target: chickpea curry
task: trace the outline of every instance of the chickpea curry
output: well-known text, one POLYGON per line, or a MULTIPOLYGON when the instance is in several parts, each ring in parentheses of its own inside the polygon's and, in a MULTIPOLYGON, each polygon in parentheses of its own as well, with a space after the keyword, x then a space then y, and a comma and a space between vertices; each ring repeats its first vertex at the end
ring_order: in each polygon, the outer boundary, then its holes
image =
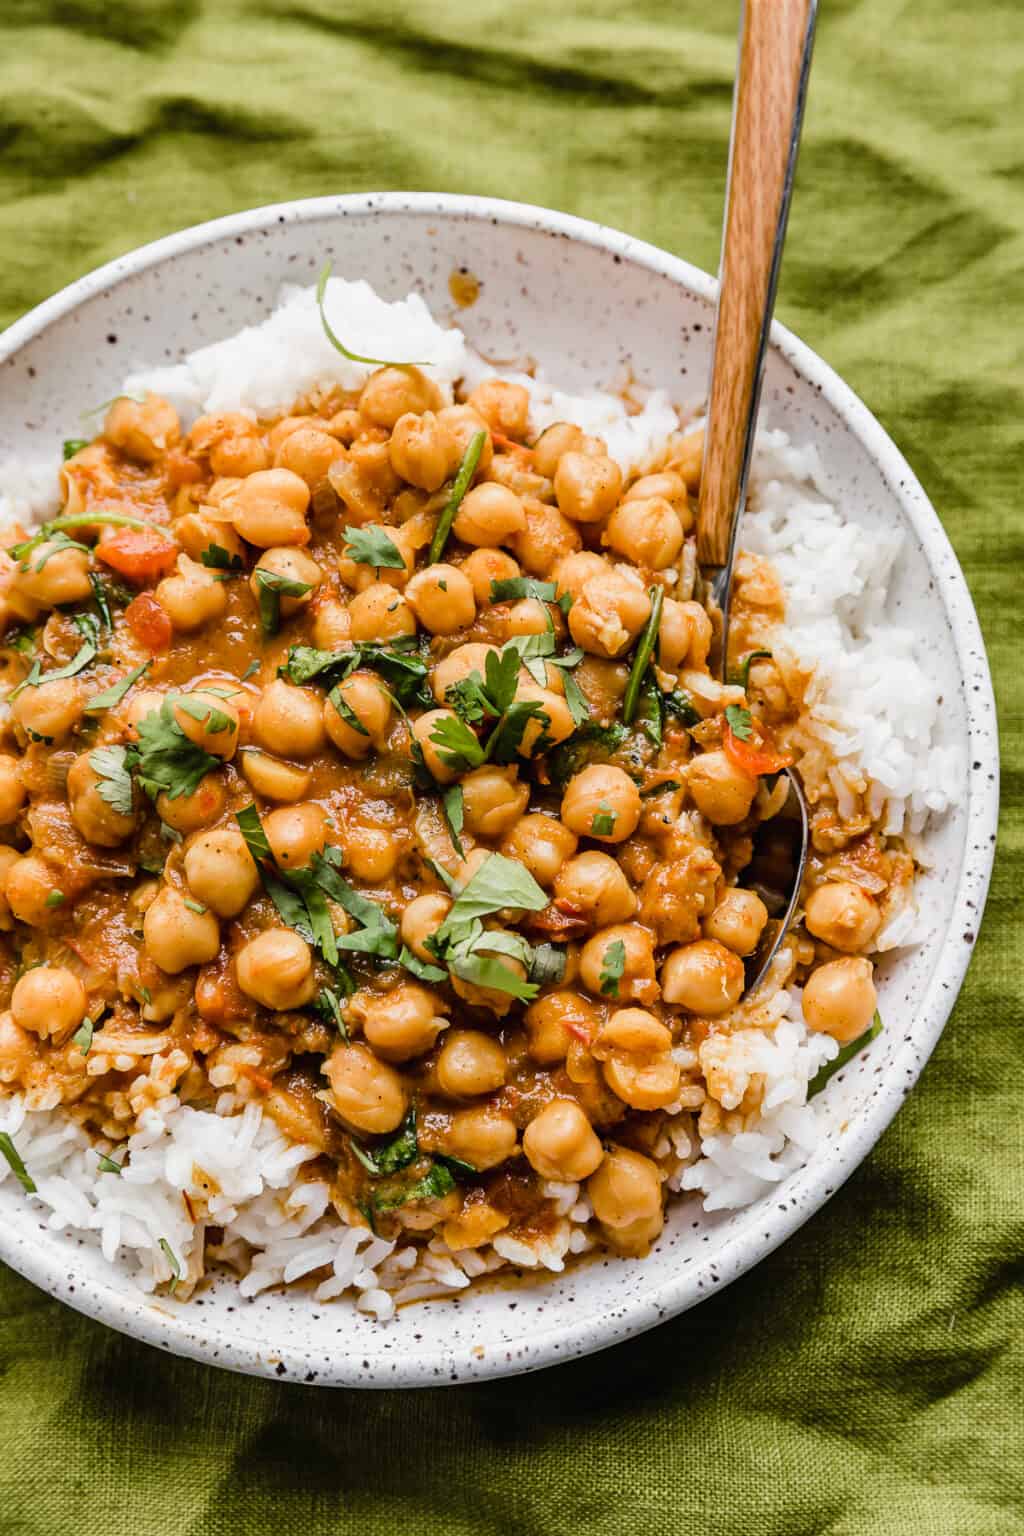
MULTIPOLYGON (((712 623, 694 595, 693 497, 699 473, 699 436, 674 441, 661 464, 628 482, 601 440, 560 422, 529 442, 527 390, 492 378, 452 405, 416 367, 384 366, 356 394, 320 393, 278 420, 207 414, 185 431, 166 399, 118 397, 95 441, 66 444, 61 513, 37 531, 15 530, 0 558, 1 681, 6 693, 0 761, 0 1086, 66 1110, 99 1137, 123 1142, 147 1104, 166 1094, 209 1105, 225 1087, 260 1103, 287 1135, 314 1148, 340 1214, 387 1237, 440 1235, 453 1251, 544 1231, 555 1209, 553 1186, 581 1183, 605 1242, 623 1254, 643 1254, 662 1228, 666 1173, 657 1152, 666 1122, 705 1103, 695 1049, 733 1017, 769 916, 771 879, 750 880, 753 827, 779 812, 778 774, 796 711, 761 640, 785 606, 766 562, 741 562, 734 621, 738 668, 723 685, 707 669, 712 623)), ((881 920, 880 893, 909 878, 910 860, 867 827, 839 827, 817 822, 804 928, 786 942, 780 963, 803 980, 807 1024, 849 1043, 864 1034, 876 1006, 868 948, 881 920)))

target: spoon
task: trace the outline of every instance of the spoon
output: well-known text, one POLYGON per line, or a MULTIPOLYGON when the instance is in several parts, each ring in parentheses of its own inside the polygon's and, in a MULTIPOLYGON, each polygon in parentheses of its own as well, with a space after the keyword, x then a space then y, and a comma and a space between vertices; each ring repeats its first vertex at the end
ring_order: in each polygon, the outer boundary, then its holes
MULTIPOLYGON (((697 520, 697 550, 707 604, 717 631, 712 663, 720 679, 726 675, 732 577, 738 529, 744 507, 759 405, 765 351, 773 311, 800 136, 818 0, 746 0, 742 9, 710 386, 697 520)), ((757 890, 775 906, 757 949, 746 961, 746 990, 753 990, 763 979, 789 927, 799 899, 809 840, 806 803, 795 774, 785 771, 790 793, 780 815, 761 825, 769 846, 756 846, 750 868, 754 880, 763 869, 775 870, 770 887, 757 880, 757 890)))

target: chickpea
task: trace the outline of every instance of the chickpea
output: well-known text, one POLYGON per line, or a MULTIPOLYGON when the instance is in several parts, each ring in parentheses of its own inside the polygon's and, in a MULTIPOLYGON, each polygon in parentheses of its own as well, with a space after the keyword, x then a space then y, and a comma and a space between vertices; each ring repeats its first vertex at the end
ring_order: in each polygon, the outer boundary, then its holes
POLYGON ((240 718, 238 707, 228 698, 201 689, 177 696, 173 705, 174 718, 179 727, 188 739, 211 754, 227 761, 233 756, 237 746, 240 718))
POLYGON ((577 451, 569 451, 561 456, 553 478, 558 509, 575 522, 591 523, 603 521, 617 504, 622 491, 622 474, 617 462, 607 455, 593 456, 577 451))
POLYGON ((38 1046, 34 1037, 15 1023, 10 1011, 0 1014, 0 1084, 12 1085, 23 1079, 38 1057, 38 1046))
POLYGON ((523 1136, 523 1150, 532 1168, 544 1179, 577 1183, 591 1176, 602 1162, 604 1155, 601 1144, 583 1110, 574 1099, 558 1098, 548 1103, 528 1125, 523 1136))
POLYGON ((305 481, 291 470, 283 468, 258 471, 244 479, 231 503, 230 509, 234 526, 243 539, 262 548, 303 545, 309 542, 310 534, 305 520, 311 494, 305 481))
POLYGON ((77 829, 88 843, 104 847, 116 847, 135 831, 136 821, 134 814, 124 814, 116 810, 100 794, 97 786, 101 782, 90 762, 90 754, 86 752, 79 755, 69 769, 66 788, 70 814, 77 829))
POLYGON ((194 561, 201 561, 202 554, 211 548, 223 550, 230 559, 241 561, 244 556, 244 547, 233 527, 210 516, 201 508, 176 518, 173 525, 174 536, 186 554, 194 561))
POLYGON ((281 617, 288 618, 307 606, 323 578, 321 567, 301 549, 293 547, 279 547, 265 550, 258 562, 249 580, 250 590, 258 603, 262 590, 256 573, 261 570, 308 587, 308 591, 300 595, 290 595, 283 591, 277 594, 281 617))
POLYGON ((525 1012, 524 1021, 528 1039, 528 1052, 531 1058, 542 1065, 552 1065, 565 1060, 569 1047, 573 1040, 591 1042, 597 1035, 599 1016, 595 1007, 584 995, 572 990, 563 990, 547 994, 534 1001, 525 1012))
POLYGON ((284 1011, 301 1008, 310 1002, 315 992, 312 951, 304 939, 290 928, 271 927, 247 942, 238 953, 235 962, 238 985, 244 993, 269 1010, 284 1011))
POLYGON ((14 822, 26 800, 26 789, 21 779, 19 761, 11 755, 0 753, 0 826, 9 826, 14 822))
POLYGON ((731 826, 743 821, 750 811, 757 789, 757 780, 736 767, 722 749, 702 753, 691 761, 686 772, 687 787, 699 811, 714 825, 731 826))
POLYGON ((24 569, 19 566, 15 580, 18 592, 35 603, 47 607, 84 601, 93 594, 89 576, 89 554, 84 550, 60 547, 54 543, 44 542, 28 553, 23 563, 24 569))
POLYGON ((625 1234, 640 1223, 656 1223, 650 1237, 656 1236, 661 1227, 662 1217, 661 1174, 653 1160, 629 1148, 614 1145, 606 1154, 600 1166, 587 1182, 587 1193, 597 1219, 607 1231, 610 1239, 614 1240, 616 1234, 625 1234))
POLYGON ((432 738, 432 733, 441 722, 454 720, 458 718, 452 710, 444 708, 427 711, 416 719, 412 725, 412 730, 421 750, 425 766, 437 782, 443 784, 453 783, 459 776, 459 770, 450 766, 445 762, 437 745, 432 738))
POLYGON ((644 476, 633 483, 621 499, 625 502, 649 499, 655 497, 663 498, 671 505, 677 516, 684 534, 693 527, 694 519, 685 483, 680 475, 672 469, 644 476))
POLYGON ((47 899, 60 889, 49 865, 37 854, 17 858, 7 869, 4 878, 4 896, 14 918, 33 927, 44 928, 53 922, 54 908, 47 906, 47 899))
POLYGON ((161 820, 174 830, 186 835, 206 827, 219 820, 226 808, 227 792, 221 779, 216 773, 212 772, 202 778, 194 792, 172 798, 164 791, 157 798, 156 807, 161 820))
POLYGON ((463 543, 479 547, 493 547, 503 544, 526 528, 527 519, 522 500, 508 488, 494 482, 486 482, 470 489, 464 498, 453 523, 453 534, 463 543))
POLYGON ((525 598, 516 602, 509 610, 505 633, 510 638, 514 636, 542 634, 549 630, 552 620, 548 605, 536 598, 525 598))
POLYGON ((578 843, 577 836, 552 815, 535 813, 521 817, 505 835, 501 847, 503 853, 521 863, 541 886, 550 887, 566 863, 575 854, 578 843))
POLYGON ((516 578, 521 574, 519 565, 510 554, 495 548, 477 548, 470 553, 462 564, 461 569, 472 585, 476 601, 479 606, 487 606, 493 602, 492 583, 516 578))
POLYGON ((436 1076, 441 1092, 452 1098, 467 1098, 492 1092, 504 1085, 507 1067, 505 1055, 499 1042, 483 1032, 469 1029, 451 1029, 446 1035, 436 1063, 436 1076))
POLYGON ((438 995, 422 985, 411 982, 400 984, 384 996, 374 998, 364 1011, 363 1026, 366 1039, 377 1055, 387 1061, 402 1062, 423 1054, 431 1048, 440 1032, 447 1027, 446 1006, 438 995))
POLYGON ((264 819, 263 827, 275 861, 283 869, 298 869, 308 865, 314 853, 323 853, 326 835, 326 815, 320 806, 313 802, 283 807, 273 811, 264 819))
POLYGON ((341 752, 352 759, 362 759, 374 748, 381 750, 393 718, 393 708, 387 692, 378 677, 368 672, 354 672, 326 697, 323 707, 323 724, 330 739, 341 752))
POLYGON ((191 966, 204 964, 216 958, 221 945, 218 919, 209 911, 193 912, 180 892, 165 885, 147 909, 142 923, 146 950, 153 963, 168 974, 178 974, 191 966))
POLYGON ((811 892, 806 902, 805 923, 810 933, 832 948, 851 953, 865 948, 876 934, 881 924, 881 912, 876 902, 856 883, 845 881, 827 881, 811 892))
POLYGON ((602 537, 602 543, 635 564, 655 570, 661 570, 671 566, 678 560, 683 541, 683 531, 678 516, 668 501, 661 497, 652 497, 645 500, 631 500, 623 502, 611 513, 602 537))
POLYGON ((194 454, 208 457, 211 471, 218 476, 242 477, 268 468, 268 455, 255 422, 242 411, 204 415, 196 420, 189 432, 189 445, 194 454))
POLYGON ((484 1171, 500 1164, 512 1156, 516 1148, 517 1132, 514 1121, 486 1105, 457 1111, 452 1116, 447 1138, 447 1150, 454 1156, 467 1163, 477 1171, 484 1171))
MULTIPOLYGON (((275 458, 281 446, 290 435, 301 428, 312 426, 322 427, 321 422, 307 414, 285 417, 275 423, 267 435, 268 450, 275 458)), ((329 422, 324 430, 331 431, 329 422)))
POLYGON ((15 849, 5 845, 0 845, 0 931, 9 931, 13 928, 14 922, 13 915, 6 895, 5 888, 8 875, 14 866, 22 862, 22 857, 15 849))
POLYGON ((389 446, 389 459, 394 472, 404 481, 428 492, 435 492, 444 484, 456 455, 454 439, 445 425, 432 411, 421 413, 405 413, 395 424, 389 446))
POLYGON ((375 425, 392 430, 403 415, 408 413, 421 414, 428 411, 438 411, 443 403, 440 391, 435 383, 416 368, 383 367, 367 380, 360 395, 359 408, 362 415, 375 425))
POLYGON ((616 1053, 603 1063, 602 1072, 605 1083, 615 1096, 631 1108, 647 1112, 669 1107, 679 1096, 682 1072, 668 1050, 650 1057, 616 1053))
POLYGON ((573 776, 566 788, 561 805, 561 820, 578 836, 589 837, 605 843, 620 843, 629 838, 636 829, 640 818, 641 800, 637 786, 623 770, 612 765, 592 764, 573 776))
POLYGON ((485 675, 488 654, 498 652, 498 646, 474 642, 457 647, 433 667, 430 680, 431 690, 439 704, 444 703, 448 689, 476 671, 482 679, 485 675))
POLYGON ((828 1033, 842 1045, 858 1039, 870 1025, 877 1006, 877 994, 873 979, 872 961, 862 957, 845 957, 825 964, 812 972, 805 985, 802 997, 803 1014, 809 1028, 819 1032, 828 1033))
POLYGON ((242 754, 241 764, 243 775, 254 791, 268 799, 288 803, 293 803, 303 798, 308 791, 312 777, 310 771, 282 761, 254 748, 246 748, 242 754))
POLYGON ((546 578, 547 574, 558 562, 581 548, 582 540, 574 524, 556 507, 531 498, 524 498, 525 528, 511 538, 512 550, 525 571, 536 577, 546 578))
POLYGON ((420 624, 432 634, 447 635, 472 624, 476 616, 476 601, 472 583, 462 570, 448 564, 440 563, 428 567, 412 577, 405 590, 405 597, 420 624))
POLYGON ((661 972, 662 991, 666 1002, 683 1006, 687 1011, 713 1017, 727 1012, 737 1004, 743 991, 745 976, 743 964, 739 956, 714 939, 704 939, 673 949, 664 961, 661 972))
POLYGON ((592 936, 584 946, 580 955, 580 978, 584 986, 595 996, 606 996, 621 1001, 652 1002, 657 996, 659 991, 655 976, 653 935, 645 928, 635 923, 625 923, 604 928, 592 936), (622 972, 616 983, 611 962, 618 950, 609 953, 613 945, 623 945, 622 972))
POLYGON ((638 900, 619 863, 608 855, 594 850, 575 855, 558 873, 554 883, 555 898, 566 903, 594 926, 601 927, 623 922, 635 914, 638 900))
POLYGON ((671 467, 685 483, 689 492, 694 495, 699 488, 702 470, 704 443, 704 427, 700 428, 686 435, 675 447, 671 467))
MULTIPOLYGON (((507 988, 487 986, 465 979, 458 974, 458 962, 455 961, 450 975, 452 987, 457 996, 473 1006, 487 1009, 500 1018, 508 1013, 514 1001, 507 988)), ((509 977, 519 982, 526 981, 526 967, 518 960, 489 946, 488 939, 508 934, 506 929, 487 930, 477 944, 475 950, 476 954, 494 962, 499 969, 508 973, 509 977)), ((472 853, 467 863, 474 858, 472 853)), ((473 850, 476 854, 484 850, 473 850)))
POLYGON ((82 712, 82 699, 77 679, 69 678, 47 682, 45 678, 38 686, 26 688, 11 704, 11 717, 30 739, 54 743, 66 737, 78 723, 82 712))
POLYGON ((592 551, 581 550, 570 554, 559 560, 551 574, 551 578, 556 582, 557 595, 560 597, 568 593, 574 600, 580 596, 587 581, 594 577, 604 575, 610 568, 606 560, 600 555, 592 551))
POLYGON ((151 392, 147 392, 144 401, 137 401, 126 396, 119 396, 112 402, 104 422, 104 437, 129 458, 142 463, 156 463, 168 450, 176 445, 180 438, 180 425, 177 413, 168 401, 151 392))
POLYGON ((440 421, 451 435, 454 446, 453 470, 462 461, 476 433, 483 430, 486 434, 478 465, 477 474, 484 475, 490 467, 493 457, 493 443, 488 425, 480 414, 468 404, 445 406, 438 414, 440 421))
POLYGON ((220 918, 234 918, 243 910, 257 889, 259 882, 257 869, 242 834, 228 827, 200 833, 191 840, 184 857, 184 871, 189 888, 196 901, 206 906, 220 918))
POLYGON ((650 599, 639 575, 630 568, 614 567, 586 580, 569 613, 568 624, 573 638, 584 650, 601 657, 615 658, 630 647, 648 620, 651 607, 650 599))
POLYGON ((321 703, 314 691, 289 684, 282 679, 276 679, 263 690, 253 715, 253 732, 258 744, 271 752, 301 759, 313 756, 323 748, 325 737, 321 703))
POLYGON ((25 972, 14 986, 10 1007, 13 1020, 18 1027, 42 1038, 70 1033, 80 1025, 87 1011, 88 997, 82 981, 71 971, 61 967, 43 965, 25 972))
POLYGON ((466 774, 462 781, 465 824, 468 831, 475 836, 489 839, 501 837, 521 817, 529 798, 529 785, 519 782, 515 767, 507 768, 487 764, 466 774))
POLYGON ((327 1060, 323 1070, 328 1079, 334 1108, 343 1120, 358 1130, 368 1134, 383 1134, 396 1129, 405 1117, 407 1106, 407 1091, 401 1077, 389 1066, 379 1060, 367 1046, 356 1043, 338 1046, 327 1060))
POLYGON ((351 637, 354 642, 387 641, 416 633, 416 619, 412 609, 390 584, 377 581, 354 597, 349 606, 351 637))
POLYGON ((373 884, 379 884, 391 877, 397 867, 401 851, 400 845, 392 833, 381 827, 354 825, 345 828, 345 853, 349 872, 357 879, 373 884))
POLYGON ((755 950, 768 919, 767 908, 755 891, 731 887, 725 892, 703 924, 705 937, 716 941, 740 956, 748 956, 755 950))
POLYGON ((520 756, 528 758, 537 750, 542 740, 544 750, 565 740, 573 733, 576 727, 572 714, 564 698, 551 689, 539 687, 531 678, 517 683, 515 697, 517 702, 529 702, 538 704, 542 713, 528 720, 517 750, 520 756))
POLYGON ((540 435, 533 449, 534 467, 538 473, 549 479, 554 479, 559 461, 564 454, 583 451, 584 435, 581 428, 573 423, 556 421, 540 435))
POLYGON ((177 572, 159 581, 154 594, 177 631, 191 632, 223 617, 227 608, 227 598, 224 584, 216 579, 214 573, 182 554, 178 559, 177 572))
POLYGON ((430 963, 436 959, 426 947, 426 940, 434 934, 444 921, 452 905, 451 898, 439 892, 427 892, 413 899, 403 911, 400 927, 402 941, 420 959, 430 963))
POLYGON ((694 637, 693 626, 689 610, 691 605, 678 602, 674 599, 666 597, 663 602, 662 617, 658 635, 658 662, 663 669, 672 672, 677 672, 687 665, 694 637))
POLYGON ((344 449, 338 440, 318 426, 310 424, 298 426, 284 437, 276 449, 274 459, 275 467, 287 470, 301 478, 311 492, 325 479, 332 464, 344 457, 344 449))
POLYGON ((642 1008, 619 1008, 600 1026, 594 1045, 594 1054, 602 1060, 614 1051, 645 1055, 657 1055, 670 1050, 672 1045, 671 1031, 653 1014, 642 1008))
POLYGON ((351 622, 347 606, 336 599, 321 592, 312 606, 313 619, 312 630, 312 642, 317 648, 329 650, 340 649, 351 641, 351 622))
POLYGON ((481 415, 490 428, 509 438, 520 439, 525 437, 528 429, 530 396, 524 386, 496 379, 488 379, 476 387, 469 396, 467 403, 481 415))

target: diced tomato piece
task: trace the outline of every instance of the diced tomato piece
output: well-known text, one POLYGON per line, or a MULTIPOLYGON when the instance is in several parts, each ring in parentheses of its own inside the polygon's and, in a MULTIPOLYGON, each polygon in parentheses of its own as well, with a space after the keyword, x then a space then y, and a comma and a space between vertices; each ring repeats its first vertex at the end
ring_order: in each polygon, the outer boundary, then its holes
POLYGON ((179 553, 178 545, 158 528, 140 528, 120 527, 103 537, 95 549, 95 556, 134 584, 141 585, 164 574, 174 565, 179 553))
POLYGON ((126 621, 134 636, 152 652, 167 651, 173 637, 173 626, 169 617, 159 602, 150 593, 140 593, 128 606, 125 612, 126 621))
POLYGON ((759 739, 741 740, 726 721, 723 740, 724 751, 734 765, 751 778, 755 778, 768 774, 773 774, 792 765, 793 756, 777 750, 762 730, 759 739))

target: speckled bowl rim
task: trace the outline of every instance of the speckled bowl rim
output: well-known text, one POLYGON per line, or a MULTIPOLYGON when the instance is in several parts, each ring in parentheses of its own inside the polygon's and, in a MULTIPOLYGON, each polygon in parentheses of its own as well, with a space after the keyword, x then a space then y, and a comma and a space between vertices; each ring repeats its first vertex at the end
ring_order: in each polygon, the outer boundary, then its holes
MULTIPOLYGON (((963 573, 936 513, 903 456, 867 407, 827 364, 778 322, 772 326, 771 345, 830 405, 873 459, 918 538, 943 603, 957 654, 967 717, 969 773, 963 857, 949 926, 928 986, 882 1084, 842 1137, 786 1181, 784 1201, 766 1197, 758 1229, 734 1234, 713 1247, 708 1255, 619 1309, 532 1331, 516 1349, 475 1354, 470 1344, 390 1364, 379 1380, 343 1352, 328 1366, 320 1354, 281 1341, 240 1341, 206 1315, 160 1310, 142 1296, 137 1302, 96 1281, 68 1290, 73 1257, 63 1262, 13 1234, 0 1229, 0 1258, 36 1285, 94 1319, 172 1353, 248 1373, 300 1381, 315 1362, 317 1384, 366 1387, 425 1386, 518 1374, 587 1354, 645 1331, 696 1304, 754 1266, 810 1218, 853 1172, 880 1137, 914 1084, 945 1025, 966 971, 983 910, 994 856, 998 806, 998 743, 993 690, 982 635, 963 573)), ((526 228, 600 249, 675 282, 713 304, 717 281, 683 260, 615 229, 560 212, 498 199, 444 194, 387 192, 291 201, 247 211, 191 227, 117 258, 44 301, 0 336, 0 366, 13 364, 19 349, 84 302, 134 275, 210 243, 263 231, 274 224, 328 220, 349 216, 410 214, 526 228)))

